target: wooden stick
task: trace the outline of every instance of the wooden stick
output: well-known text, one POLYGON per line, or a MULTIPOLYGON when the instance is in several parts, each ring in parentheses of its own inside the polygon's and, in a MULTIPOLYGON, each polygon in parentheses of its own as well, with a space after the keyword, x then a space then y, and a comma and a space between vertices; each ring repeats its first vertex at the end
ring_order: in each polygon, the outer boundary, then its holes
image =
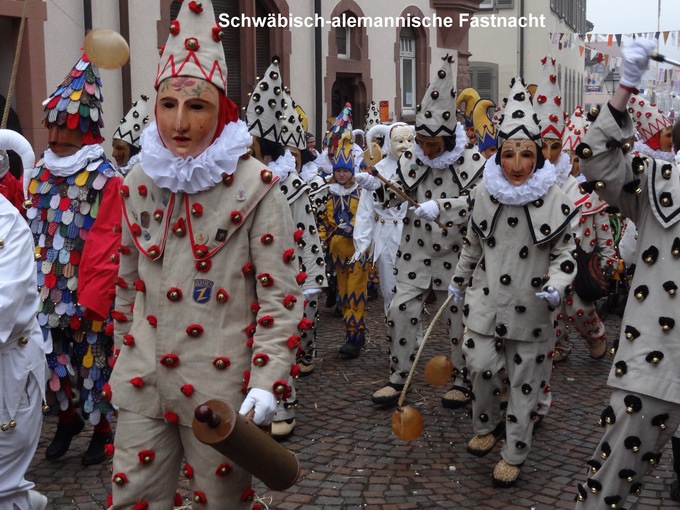
POLYGON ((446 300, 439 309, 433 318, 424 336, 416 355, 401 393, 398 403, 398 407, 402 407, 404 401, 413 376, 414 375, 416 366, 421 355, 425 344, 431 333, 436 323, 446 308, 450 303, 452 301, 453 295, 449 295, 446 300))
POLYGON ((27 11, 28 0, 24 0, 24 2, 17 41, 17 45, 15 50, 15 54, 11 73, 9 86, 2 118, 0 125, 0 129, 5 129, 7 125, 11 104, 12 103, 15 91, 16 78, 18 73, 18 66, 20 57, 27 11))
POLYGON ((653 53, 652 53, 650 57, 651 59, 661 63, 665 63, 678 67, 680 67, 680 62, 675 60, 670 59, 661 54, 655 52, 653 53))
MULTIPOLYGON (((373 167, 369 167, 369 171, 372 175, 376 177, 392 190, 414 207, 420 207, 420 204, 414 200, 407 194, 397 187, 394 183, 387 179, 378 172, 378 170, 373 167)), ((448 227, 439 221, 440 220, 435 219, 434 222, 442 229, 446 230, 448 227)))

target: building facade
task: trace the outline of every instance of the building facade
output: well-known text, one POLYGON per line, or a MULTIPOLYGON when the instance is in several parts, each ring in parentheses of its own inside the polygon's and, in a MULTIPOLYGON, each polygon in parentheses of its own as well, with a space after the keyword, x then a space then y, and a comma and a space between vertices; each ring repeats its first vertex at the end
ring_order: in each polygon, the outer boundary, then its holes
MULTIPOLYGON (((356 127, 363 127, 367 106, 372 100, 379 104, 384 120, 414 121, 416 105, 445 54, 455 56, 458 87, 469 86, 468 56, 468 25, 457 23, 462 14, 469 17, 478 10, 479 0, 392 0, 386 3, 367 0, 212 0, 219 21, 225 21, 223 42, 228 66, 228 96, 241 107, 246 106, 249 94, 275 54, 281 58, 283 81, 309 117, 309 128, 319 136, 325 131, 327 119, 337 114, 347 100, 353 104, 356 127), (325 19, 314 26, 291 26, 290 19, 325 19), (253 19, 265 19, 265 26, 257 26, 253 19)), ((60 82, 78 58, 87 28, 110 28, 122 34, 130 44, 131 59, 122 69, 102 70, 106 146, 124 113, 140 94, 152 95, 160 48, 167 38, 168 28, 179 7, 177 0, 0 0, 0 43, 4 49, 0 56, 0 75, 9 77, 14 59, 14 49, 22 15, 27 17, 14 96, 11 104, 24 134, 39 152, 46 145, 47 135, 42 123, 42 101, 60 82)), ((0 86, 0 95, 7 97, 9 84, 2 82, 0 86)))
POLYGON ((506 19, 506 25, 511 25, 513 20, 517 20, 515 26, 484 27, 471 25, 469 32, 470 64, 471 81, 482 97, 489 97, 498 103, 508 93, 510 80, 517 75, 522 76, 528 85, 538 83, 542 70, 541 58, 550 54, 555 60, 565 111, 572 112, 576 105, 582 105, 585 79, 583 55, 576 44, 566 45, 568 35, 563 38, 565 42, 560 50, 559 42, 551 34, 583 34, 587 31, 586 12, 586 0, 483 0, 475 17, 480 20, 493 17, 506 19))

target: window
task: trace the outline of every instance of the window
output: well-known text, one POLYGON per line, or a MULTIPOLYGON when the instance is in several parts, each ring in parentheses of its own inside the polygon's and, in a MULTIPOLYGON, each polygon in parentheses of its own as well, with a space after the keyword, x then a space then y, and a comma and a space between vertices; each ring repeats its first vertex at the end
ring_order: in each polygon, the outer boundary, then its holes
POLYGON ((494 7, 494 0, 484 0, 480 3, 479 8, 480 10, 485 9, 493 9, 494 7))
POLYGON ((496 0, 496 5, 498 9, 508 9, 513 8, 514 0, 496 0))
POLYGON ((498 104, 498 65, 493 63, 485 62, 470 62, 471 87, 478 91, 481 98, 489 98, 498 104))
POLYGON ((349 57, 349 53, 350 33, 348 28, 343 26, 338 26, 335 35, 336 41, 337 55, 340 57, 349 57))
POLYGON ((415 113, 416 73, 415 63, 416 49, 416 40, 415 35, 411 29, 405 28, 400 31, 400 66, 401 86, 402 96, 401 100, 402 108, 402 115, 406 115, 415 113))

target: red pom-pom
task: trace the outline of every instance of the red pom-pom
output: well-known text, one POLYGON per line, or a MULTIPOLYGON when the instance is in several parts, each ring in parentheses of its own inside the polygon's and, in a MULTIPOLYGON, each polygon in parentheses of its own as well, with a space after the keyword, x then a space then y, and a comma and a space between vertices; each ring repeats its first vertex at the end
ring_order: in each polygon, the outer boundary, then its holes
POLYGON ((139 279, 138 279, 133 282, 133 283, 134 288, 139 292, 145 292, 145 284, 143 280, 139 279))
POLYGON ((301 271, 296 275, 296 280, 298 284, 299 285, 303 285, 307 278, 307 274, 305 272, 301 271))
POLYGON ((253 359, 253 364, 257 366, 262 367, 266 365, 269 361, 270 359, 268 355, 264 353, 260 353, 256 355, 255 355, 253 359))
POLYGON ((250 337, 251 337, 255 334, 256 330, 256 324, 250 324, 250 325, 246 327, 245 331, 247 336, 250 337))
POLYGON ((133 510, 148 510, 149 506, 149 504, 145 501, 139 501, 133 508, 133 510))
POLYGON ((197 38, 193 37, 192 37, 185 39, 184 45, 186 50, 191 51, 197 51, 200 49, 200 45, 197 38))
POLYGON ((114 444, 108 444, 104 445, 104 453, 106 457, 110 458, 114 455, 115 449, 115 448, 114 444))
POLYGON ((561 106, 561 97, 557 96, 555 96, 554 99, 554 101, 557 106, 561 106))
POLYGON ((154 461, 155 459, 155 452, 152 450, 143 450, 138 453, 138 457, 140 464, 142 464, 146 465, 154 461))
POLYGON ((243 275, 246 276, 253 274, 254 274, 255 270, 255 266, 252 262, 248 262, 247 264, 243 266, 242 271, 243 275))
POLYGON ((252 303, 250 308, 253 313, 257 314, 261 308, 260 304, 256 301, 252 303))
POLYGON ((242 502, 243 501, 252 501, 254 498, 256 494, 253 488, 247 488, 243 493, 241 497, 242 502))
POLYGON ((140 225, 139 225, 135 223, 130 226, 130 230, 133 235, 137 237, 141 235, 142 232, 141 229, 140 225))
POLYGON ((218 467, 215 474, 219 477, 224 477, 232 473, 233 471, 233 466, 230 465, 225 463, 218 466, 218 467))
POLYGON ((203 8, 202 8, 201 4, 200 4, 194 0, 191 0, 188 5, 191 11, 198 14, 199 13, 203 12, 203 8))
POLYGON ((303 331, 311 329, 313 325, 313 321, 311 319, 307 318, 303 318, 298 324, 298 328, 303 331))
POLYGON ((292 295, 288 295, 284 297, 283 303, 284 307, 288 309, 292 309, 296 303, 298 299, 294 296, 292 295))
POLYGON ((296 364, 293 364, 290 371, 290 375, 293 377, 297 377, 300 371, 300 367, 296 364))
POLYGON ((539 104, 543 104, 547 101, 547 97, 544 95, 538 95, 536 98, 537 103, 539 104))
POLYGON ((179 423, 179 419, 177 414, 171 411, 167 411, 164 415, 165 420, 170 423, 174 424, 178 424, 179 423))
POLYGON ((299 242, 304 234, 304 230, 303 229, 299 229, 295 231, 294 236, 294 240, 297 244, 299 242))
POLYGON ((178 20, 173 20, 170 25, 170 29, 169 30, 171 35, 175 36, 179 33, 180 29, 180 24, 178 20))
POLYGON ((113 336, 114 332, 114 326, 113 322, 111 322, 107 324, 104 331, 105 335, 110 337, 113 336))
POLYGON ((182 385, 180 389, 183 394, 187 397, 191 397, 194 391, 194 389, 193 385, 189 384, 184 384, 186 385, 182 385))
POLYGON ((113 500, 112 493, 108 493, 107 495, 106 504, 107 508, 111 507, 113 504, 113 500))
POLYGON ((202 217, 203 213, 203 208, 201 204, 199 203, 193 203, 191 207, 191 212, 194 216, 198 217, 202 217))
POLYGON ((137 388, 141 388, 144 386, 144 382, 142 378, 138 377, 134 377, 129 381, 133 386, 137 388))
POLYGON ((212 36, 214 41, 217 42, 221 42, 223 36, 223 32, 219 26, 217 26, 212 28, 212 36))
POLYGON ((287 341, 287 345, 289 349, 296 349, 300 342, 301 338, 298 336, 290 336, 287 341))
POLYGON ((207 504, 207 499, 205 493, 200 491, 194 491, 193 494, 193 499, 195 503, 203 504, 207 504))
POLYGON ((184 466, 183 471, 184 475, 189 479, 192 479, 194 475, 194 471, 191 465, 187 463, 184 466))
POLYGON ((123 255, 128 255, 130 254, 130 250, 129 246, 121 244, 118 248, 118 252, 122 254, 123 255))
POLYGON ((123 344, 128 347, 133 347, 135 344, 135 339, 133 335, 129 334, 125 334, 123 338, 123 344))
POLYGON ((284 251, 283 258, 284 263, 289 263, 295 260, 296 259, 295 250, 294 248, 291 248, 284 251))
POLYGON ((152 315, 148 315, 147 318, 146 318, 152 328, 156 328, 157 326, 157 319, 156 317, 152 315))
POLYGON ((238 224, 242 222, 242 216, 240 212, 238 211, 232 211, 230 215, 230 219, 232 223, 238 224))
POLYGON ((273 317, 269 315, 266 315, 258 319, 258 324, 263 327, 268 328, 273 326, 275 321, 274 322, 274 317, 273 317))
POLYGON ((148 192, 148 190, 146 186, 145 185, 141 185, 137 188, 140 196, 145 197, 147 196, 148 192))
POLYGON ((183 499, 181 494, 177 492, 176 491, 174 498, 173 506, 182 506, 183 504, 183 499))

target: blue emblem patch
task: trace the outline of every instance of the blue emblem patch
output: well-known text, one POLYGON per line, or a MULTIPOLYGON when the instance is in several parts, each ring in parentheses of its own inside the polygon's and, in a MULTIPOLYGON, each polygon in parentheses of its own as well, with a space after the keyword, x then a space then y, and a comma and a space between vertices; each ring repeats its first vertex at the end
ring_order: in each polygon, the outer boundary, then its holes
POLYGON ((202 304, 206 303, 210 300, 213 286, 214 282, 210 280, 204 279, 194 279, 193 294, 193 298, 197 303, 202 304))

